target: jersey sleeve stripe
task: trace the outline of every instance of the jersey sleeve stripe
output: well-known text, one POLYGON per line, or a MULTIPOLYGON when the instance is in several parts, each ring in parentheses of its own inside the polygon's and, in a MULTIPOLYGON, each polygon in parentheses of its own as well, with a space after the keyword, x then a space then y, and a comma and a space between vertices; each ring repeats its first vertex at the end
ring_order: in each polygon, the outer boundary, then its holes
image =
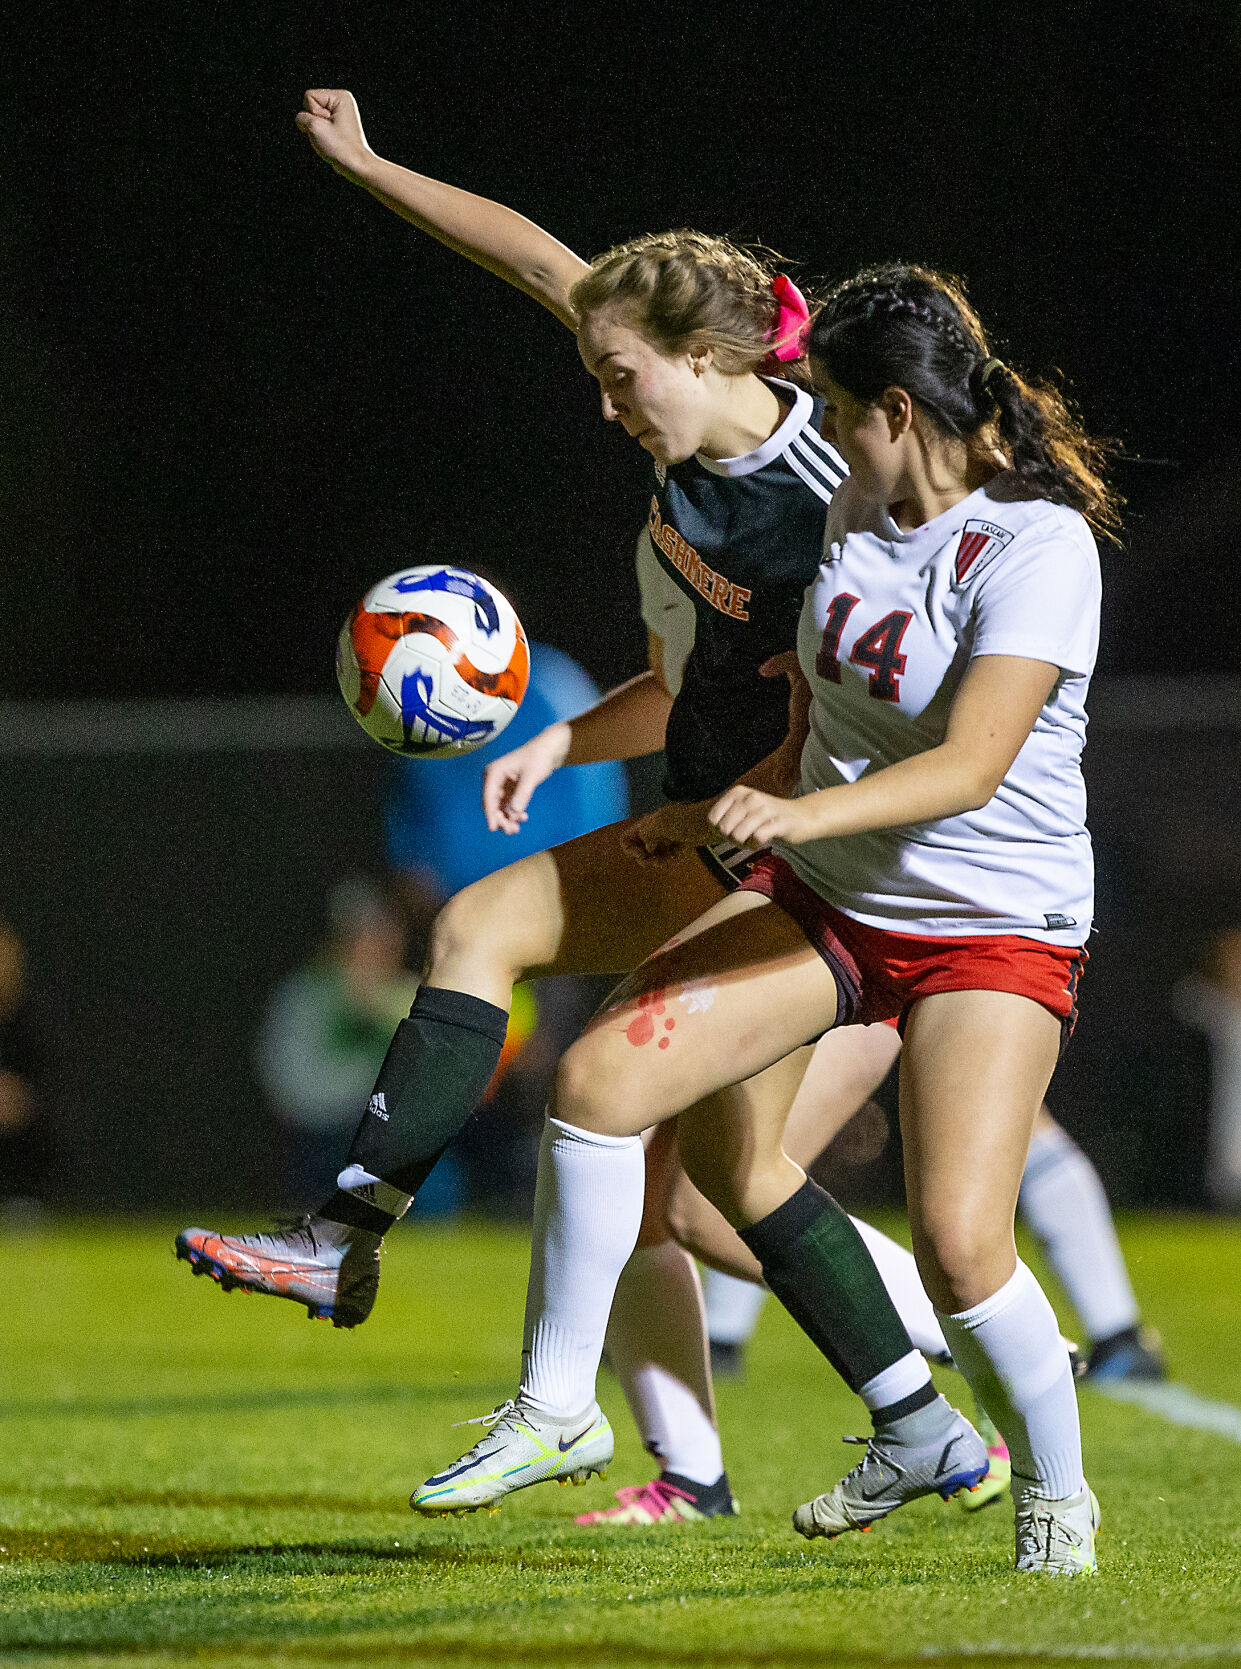
POLYGON ((794 442, 787 455, 792 463, 794 458, 833 492, 839 487, 844 477, 844 473, 835 471, 829 462, 817 457, 794 442))
POLYGON ((820 451, 815 451, 806 444, 804 437, 799 437, 792 445, 803 459, 819 473, 827 479, 843 478, 848 469, 838 464, 829 456, 820 451))
POLYGON ((791 447, 783 454, 789 466, 820 499, 826 504, 830 503, 836 485, 829 485, 814 474, 799 458, 791 447))
POLYGON ((821 455, 831 467, 839 471, 842 476, 848 473, 848 467, 840 453, 829 443, 824 440, 811 426, 802 430, 797 439, 810 450, 812 455, 821 455))

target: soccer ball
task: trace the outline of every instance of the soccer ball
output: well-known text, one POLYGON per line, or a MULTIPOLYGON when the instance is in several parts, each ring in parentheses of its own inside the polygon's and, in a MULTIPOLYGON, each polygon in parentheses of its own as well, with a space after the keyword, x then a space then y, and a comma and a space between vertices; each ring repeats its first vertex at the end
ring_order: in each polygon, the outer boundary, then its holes
POLYGON ((348 707, 367 734, 395 753, 424 757, 467 753, 496 737, 511 720, 527 689, 530 653, 523 628, 507 599, 486 581, 469 571, 437 565, 410 568, 387 577, 369 590, 344 623, 337 642, 336 675, 348 707))

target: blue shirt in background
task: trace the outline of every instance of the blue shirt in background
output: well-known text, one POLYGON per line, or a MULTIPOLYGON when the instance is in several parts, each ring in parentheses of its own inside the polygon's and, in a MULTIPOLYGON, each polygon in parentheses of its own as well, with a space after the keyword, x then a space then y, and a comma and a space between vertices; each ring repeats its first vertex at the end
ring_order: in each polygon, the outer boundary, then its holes
POLYGON ((598 688, 580 665, 557 649, 531 642, 531 677, 527 693, 513 720, 498 738, 470 754, 440 759, 401 759, 385 809, 386 852, 391 867, 435 879, 445 897, 506 865, 628 815, 628 787, 623 764, 615 762, 561 768, 535 790, 522 831, 514 835, 488 831, 482 808, 482 785, 486 763, 522 745, 553 722, 578 716, 598 700, 598 688))

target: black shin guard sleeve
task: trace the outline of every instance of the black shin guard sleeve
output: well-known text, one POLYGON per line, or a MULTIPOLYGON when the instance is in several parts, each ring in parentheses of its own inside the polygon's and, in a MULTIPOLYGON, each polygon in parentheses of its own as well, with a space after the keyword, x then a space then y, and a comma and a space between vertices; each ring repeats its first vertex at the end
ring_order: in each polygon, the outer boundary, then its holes
POLYGON ((765 1281, 804 1332, 855 1392, 880 1372, 905 1356, 913 1347, 870 1254, 849 1217, 826 1191, 809 1179, 786 1203, 739 1233, 761 1264, 765 1281))
POLYGON ((471 995, 453 990, 423 987, 417 994, 408 1018, 401 1022, 389 1048, 347 1158, 405 1193, 415 1194, 438 1159, 480 1103, 500 1059, 508 1022, 506 1010, 471 995))

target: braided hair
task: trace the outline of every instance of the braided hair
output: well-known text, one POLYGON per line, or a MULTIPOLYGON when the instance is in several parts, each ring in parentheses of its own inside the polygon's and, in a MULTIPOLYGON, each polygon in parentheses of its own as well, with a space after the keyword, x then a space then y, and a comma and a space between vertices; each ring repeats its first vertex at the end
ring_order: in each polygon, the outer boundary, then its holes
POLYGON ((1077 509, 1098 533, 1115 539, 1122 500, 1102 475, 1112 447, 1087 434, 1059 391, 1045 382, 1028 382, 992 353, 984 330, 959 281, 916 265, 890 264, 867 269, 829 291, 818 312, 807 340, 810 360, 839 386, 861 402, 875 402, 889 386, 905 389, 922 413, 945 434, 964 442, 971 455, 982 457, 1000 452, 1028 495, 1077 509))

